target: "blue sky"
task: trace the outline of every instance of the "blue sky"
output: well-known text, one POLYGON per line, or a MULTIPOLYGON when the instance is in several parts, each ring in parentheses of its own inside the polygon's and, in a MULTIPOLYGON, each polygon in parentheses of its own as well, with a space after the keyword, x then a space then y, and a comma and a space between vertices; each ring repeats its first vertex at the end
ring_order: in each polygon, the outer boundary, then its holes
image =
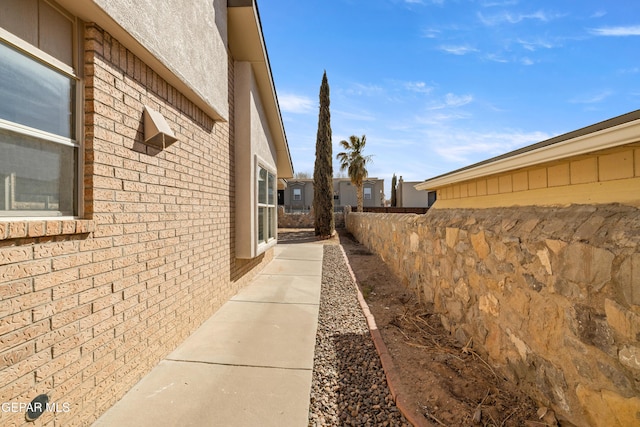
POLYGON ((524 1, 500 0, 258 0, 258 6, 295 171, 313 173, 318 114, 318 93, 324 69, 327 73, 331 94, 331 120, 334 156, 340 150, 338 143, 353 134, 367 137, 366 153, 374 156, 368 175, 384 179, 387 199, 392 174, 402 175, 405 181, 419 181, 640 108, 640 0, 591 1, 587 0, 524 1))

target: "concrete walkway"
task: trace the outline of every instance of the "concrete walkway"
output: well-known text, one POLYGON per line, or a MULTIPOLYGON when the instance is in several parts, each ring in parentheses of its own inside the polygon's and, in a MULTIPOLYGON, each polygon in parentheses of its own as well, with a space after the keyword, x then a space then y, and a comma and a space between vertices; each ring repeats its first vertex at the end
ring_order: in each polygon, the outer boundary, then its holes
POLYGON ((314 351, 320 297, 323 245, 307 244, 278 244, 275 249, 275 257, 251 283, 224 305, 183 343, 160 363, 97 421, 93 426, 221 426, 225 427, 246 426, 307 426, 314 351))

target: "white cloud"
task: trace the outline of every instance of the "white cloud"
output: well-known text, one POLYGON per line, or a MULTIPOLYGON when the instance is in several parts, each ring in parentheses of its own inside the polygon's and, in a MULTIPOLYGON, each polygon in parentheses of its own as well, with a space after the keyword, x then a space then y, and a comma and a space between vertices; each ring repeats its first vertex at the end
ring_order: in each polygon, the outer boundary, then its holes
POLYGON ((529 66, 534 64, 534 61, 527 57, 523 57, 520 61, 523 65, 529 66))
POLYGON ((360 96, 364 95, 367 96, 371 96, 383 93, 384 89, 377 85, 372 84, 368 84, 354 83, 352 87, 346 90, 346 93, 350 95, 356 95, 360 96))
POLYGON ((613 93, 607 90, 598 93, 575 97, 568 102, 574 103, 581 104, 593 104, 598 103, 609 97, 613 93))
POLYGON ((516 13, 505 12, 489 16, 486 16, 480 12, 478 12, 478 17, 482 23, 488 26, 493 26, 505 23, 516 24, 529 19, 547 22, 558 17, 558 15, 550 15, 542 11, 538 11, 530 14, 516 13))
POLYGON ((628 26, 606 27, 598 28, 590 30, 590 33, 595 35, 602 36, 640 36, 640 25, 635 26, 628 26))
POLYGON ((542 132, 525 132, 519 131, 487 132, 488 133, 458 131, 450 129, 442 129, 435 132, 428 132, 432 149, 441 157, 449 161, 464 165, 506 153, 515 149, 548 139, 552 136, 542 132))
POLYGON ((314 111, 316 106, 316 102, 311 99, 307 97, 288 93, 282 93, 278 95, 278 100, 281 110, 285 112, 297 114, 304 114, 309 113, 314 111))
POLYGON ((445 94, 445 105, 448 107, 459 107, 467 104, 473 101, 473 96, 467 95, 458 96, 451 93, 445 94))
MULTIPOLYGON (((448 109, 454 109, 471 103, 474 99, 472 95, 456 95, 452 93, 447 93, 442 99, 428 108, 429 111, 448 109)), ((465 113, 448 111, 436 114, 429 113, 429 115, 425 117, 419 117, 417 120, 423 123, 433 124, 460 118, 468 116, 465 113)))
POLYGON ((404 85, 405 88, 410 91, 420 93, 430 93, 433 89, 433 87, 428 86, 425 82, 419 81, 415 82, 405 82, 404 85))
POLYGON ((430 29, 423 29, 422 32, 422 37, 425 38, 429 38, 434 39, 438 37, 440 35, 441 31, 441 30, 429 28, 430 29))
POLYGON ((357 113, 344 111, 340 110, 332 110, 332 114, 336 116, 340 116, 346 119, 364 121, 373 121, 376 119, 374 115, 366 111, 362 111, 357 113))
POLYGON ((531 40, 518 39, 517 42, 525 49, 530 51, 534 51, 540 48, 550 49, 555 47, 555 45, 549 41, 538 38, 537 39, 531 40))
POLYGON ((488 1, 481 4, 481 6, 486 7, 501 7, 514 5, 518 4, 518 0, 507 0, 505 1, 488 1))
POLYGON ((488 54, 484 57, 488 60, 500 63, 506 63, 510 62, 499 54, 494 53, 492 54, 488 54))
POLYGON ((439 49, 445 52, 456 55, 463 55, 477 51, 477 49, 465 45, 457 46, 453 46, 451 45, 445 46, 444 45, 439 47, 439 49))
MULTIPOLYGON (((405 3, 410 4, 419 4, 423 5, 426 3, 428 3, 424 0, 404 0, 405 3)), ((438 5, 442 5, 443 4, 445 0, 429 0, 428 2, 434 4, 438 5)))
POLYGON ((604 16, 608 13, 606 11, 600 10, 598 11, 597 11, 590 16, 592 18, 599 18, 604 16))
POLYGON ((624 69, 620 70, 620 73, 625 74, 635 74, 640 73, 640 68, 638 67, 634 67, 636 68, 632 68, 624 69))
POLYGON ((444 123, 468 117, 466 114, 458 112, 451 112, 449 113, 443 113, 431 114, 427 116, 418 118, 416 121, 421 124, 430 125, 441 125, 444 123))

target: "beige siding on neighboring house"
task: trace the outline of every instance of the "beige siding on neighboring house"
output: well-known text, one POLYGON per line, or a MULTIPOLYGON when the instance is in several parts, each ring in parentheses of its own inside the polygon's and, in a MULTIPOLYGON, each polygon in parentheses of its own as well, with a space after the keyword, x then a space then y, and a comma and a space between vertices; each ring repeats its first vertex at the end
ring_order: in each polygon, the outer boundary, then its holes
POLYGON ((438 202, 433 206, 437 208, 460 207, 487 207, 529 205, 547 205, 577 203, 610 203, 617 202, 640 206, 640 142, 626 145, 521 169, 501 174, 453 184, 437 189, 438 202))
MULTIPOLYGON (((335 178, 334 181, 334 192, 338 194, 338 199, 334 201, 336 206, 357 206, 357 198, 356 187, 351 183, 349 179, 335 178)), ((369 199, 363 194, 363 206, 367 207, 374 206, 383 206, 384 202, 382 197, 383 195, 384 180, 376 178, 369 178, 364 180, 363 189, 368 188, 371 196, 369 199)))
MULTIPOLYGON (((284 204, 287 211, 309 210, 313 204, 313 179, 306 178, 288 180, 288 186, 285 190, 284 204), (294 200, 294 189, 300 189, 301 200, 294 200)), ((348 178, 333 178, 334 204, 335 207, 351 205, 356 207, 357 203, 356 188, 348 178)), ((384 186, 384 179, 370 178, 364 181, 364 187, 369 189, 371 197, 362 199, 364 206, 383 206, 383 202, 382 198, 384 186)))

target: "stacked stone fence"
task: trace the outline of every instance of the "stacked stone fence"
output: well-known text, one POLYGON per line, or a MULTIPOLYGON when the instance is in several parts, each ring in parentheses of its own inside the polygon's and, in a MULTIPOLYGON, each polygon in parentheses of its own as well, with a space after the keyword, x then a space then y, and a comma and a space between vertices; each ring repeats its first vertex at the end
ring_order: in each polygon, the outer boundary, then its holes
POLYGON ((551 407, 564 425, 619 426, 640 425, 640 209, 620 205, 574 206, 560 208, 456 209, 431 210, 425 215, 349 213, 346 218, 347 229, 369 249, 379 254, 423 304, 440 315, 442 323, 462 345, 472 340, 475 349, 512 381, 516 382, 541 405, 551 407))
MULTIPOLYGON (((278 207, 278 228, 315 228, 313 212, 299 213, 286 213, 284 207, 278 207)), ((341 212, 335 212, 334 214, 335 228, 345 228, 344 218, 344 214, 341 212)))

